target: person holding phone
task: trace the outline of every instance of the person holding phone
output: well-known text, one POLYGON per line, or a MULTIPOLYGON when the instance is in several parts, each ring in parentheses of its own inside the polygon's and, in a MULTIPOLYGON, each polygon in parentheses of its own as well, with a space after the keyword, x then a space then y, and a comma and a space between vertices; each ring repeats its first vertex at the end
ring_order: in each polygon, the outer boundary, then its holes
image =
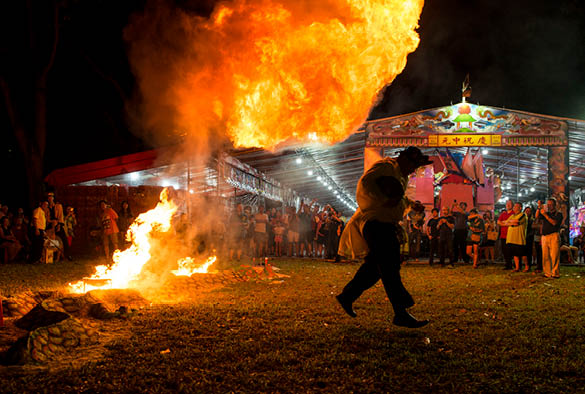
POLYGON ((554 197, 550 197, 547 201, 546 208, 540 207, 536 213, 536 218, 542 218, 542 229, 541 242, 543 258, 543 272, 545 277, 550 278, 560 278, 560 229, 563 218, 562 213, 557 210, 557 202, 554 197))

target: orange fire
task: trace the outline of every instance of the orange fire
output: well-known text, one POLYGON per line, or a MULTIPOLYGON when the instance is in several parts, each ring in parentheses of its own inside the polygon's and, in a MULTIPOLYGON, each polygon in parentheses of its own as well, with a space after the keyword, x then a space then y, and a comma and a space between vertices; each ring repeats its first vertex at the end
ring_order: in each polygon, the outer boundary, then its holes
MULTIPOLYGON (((129 228, 126 236, 127 240, 132 242, 131 246, 124 251, 116 250, 113 255, 113 262, 112 266, 101 265, 96 267, 93 275, 87 279, 69 285, 71 292, 80 293, 96 289, 113 288, 120 289, 139 286, 136 282, 144 266, 151 258, 151 237, 156 233, 167 233, 171 228, 172 218, 178 208, 168 197, 167 189, 164 189, 161 193, 159 202, 155 208, 139 215, 129 228)), ((179 272, 183 266, 193 268, 195 264, 191 258, 179 260, 179 272), (189 260, 190 264, 185 264, 181 260, 189 260)), ((207 268, 216 260, 214 256, 203 264, 201 270, 196 272, 207 272, 207 268)))
POLYGON ((236 146, 273 148, 288 141, 334 143, 344 139, 364 122, 381 89, 392 82, 405 67, 407 55, 417 48, 419 40, 416 30, 424 0, 324 0, 316 3, 293 0, 235 0, 220 2, 209 18, 196 17, 182 12, 153 15, 147 14, 136 18, 126 32, 131 48, 131 60, 140 80, 152 126, 169 118, 168 108, 173 108, 173 125, 178 132, 200 140, 218 130, 223 130, 236 146), (165 47, 151 41, 156 39, 171 42, 162 63, 145 55, 150 52, 159 54, 165 47), (147 40, 142 33, 152 25, 156 25, 164 37, 149 35, 147 40), (160 88, 169 87, 163 96, 160 88), (167 114, 157 113, 157 109, 164 109, 167 114))
POLYGON ((170 272, 177 276, 190 276, 196 273, 207 273, 210 266, 217 260, 217 256, 211 256, 202 264, 195 262, 191 257, 183 258, 178 261, 179 268, 177 270, 173 270, 170 272))

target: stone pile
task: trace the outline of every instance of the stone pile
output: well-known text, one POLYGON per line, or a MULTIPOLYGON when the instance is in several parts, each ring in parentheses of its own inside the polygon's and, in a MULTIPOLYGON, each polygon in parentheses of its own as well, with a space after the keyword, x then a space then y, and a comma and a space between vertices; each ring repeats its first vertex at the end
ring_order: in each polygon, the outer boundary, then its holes
POLYGON ((43 363, 57 358, 62 354, 68 352, 79 346, 93 343, 98 340, 98 332, 89 325, 88 318, 103 319, 110 319, 114 317, 125 317, 128 307, 121 304, 130 305, 136 307, 148 304, 135 290, 99 290, 80 295, 64 294, 58 292, 38 294, 29 294, 10 297, 4 305, 8 305, 12 317, 22 316, 13 322, 14 326, 26 331, 25 335, 16 340, 4 354, 1 360, 2 364, 9 365, 24 364, 34 362, 43 363), (34 300, 38 302, 30 308, 34 300), (22 315, 28 308, 28 312, 22 315))
POLYGON ((9 348, 0 357, 0 364, 13 365, 31 363, 44 363, 59 358, 63 353, 72 352, 76 347, 97 342, 99 338, 96 330, 91 325, 91 319, 110 319, 115 317, 126 318, 129 310, 150 305, 150 301, 144 298, 141 293, 150 299, 162 302, 174 302, 192 299, 203 292, 213 290, 226 285, 251 281, 266 281, 283 278, 288 276, 276 273, 270 265, 260 267, 242 266, 238 268, 202 274, 195 274, 189 277, 183 276, 177 277, 170 275, 164 285, 153 289, 142 289, 140 294, 137 290, 94 290, 84 294, 64 294, 60 292, 27 292, 3 299, 2 304, 7 323, 12 325, 15 333, 6 344, 9 348), (18 334, 22 336, 14 342, 18 334))
POLYGON ((28 313, 31 310, 40 302, 45 298, 44 296, 45 294, 41 292, 35 293, 29 292, 25 292, 17 295, 2 299, 2 303, 3 311, 5 317, 21 317, 28 313))

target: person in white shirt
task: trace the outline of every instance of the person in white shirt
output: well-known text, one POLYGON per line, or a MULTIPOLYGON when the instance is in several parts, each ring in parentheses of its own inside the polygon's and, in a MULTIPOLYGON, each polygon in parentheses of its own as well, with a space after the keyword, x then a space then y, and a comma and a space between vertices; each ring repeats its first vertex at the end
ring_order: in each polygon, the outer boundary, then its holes
POLYGON ((262 257, 266 255, 267 240, 268 238, 267 233, 268 217, 263 206, 259 206, 258 211, 254 217, 255 222, 254 229, 255 235, 254 239, 255 243, 256 253, 255 252, 256 257, 262 257))

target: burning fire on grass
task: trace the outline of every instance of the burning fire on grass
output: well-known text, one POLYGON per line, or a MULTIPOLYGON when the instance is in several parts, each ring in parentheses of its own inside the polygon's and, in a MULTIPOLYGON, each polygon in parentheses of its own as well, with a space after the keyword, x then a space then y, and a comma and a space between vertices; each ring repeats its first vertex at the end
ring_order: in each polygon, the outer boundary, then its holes
MULTIPOLYGON (((115 250, 113 257, 113 262, 111 266, 104 265, 96 266, 93 276, 69 285, 72 293, 84 293, 91 290, 108 288, 123 289, 131 287, 137 287, 139 284, 138 280, 145 266, 151 259, 151 252, 153 236, 158 233, 166 233, 171 229, 172 219, 177 210, 177 206, 169 199, 168 190, 164 189, 161 193, 159 202, 156 207, 138 216, 128 230, 126 236, 127 240, 133 242, 125 251, 115 250)), ((206 273, 211 265, 216 261, 216 256, 211 256, 204 263, 199 263, 190 257, 180 259, 177 263, 179 269, 170 271, 176 276, 190 276, 194 273, 206 273)))

